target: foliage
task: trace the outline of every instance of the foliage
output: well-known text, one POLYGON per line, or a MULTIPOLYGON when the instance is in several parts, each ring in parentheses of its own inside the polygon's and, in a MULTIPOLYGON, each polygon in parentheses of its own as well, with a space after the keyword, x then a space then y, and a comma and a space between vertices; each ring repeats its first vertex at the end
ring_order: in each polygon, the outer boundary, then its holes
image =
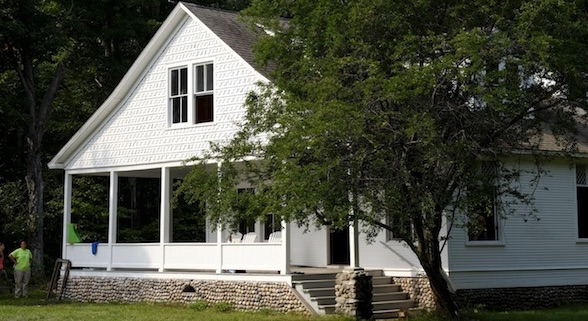
MULTIPOLYGON (((496 191, 505 216, 511 203, 532 204, 533 196, 518 189, 521 170, 503 162, 508 152, 524 150, 530 160, 539 164, 543 135, 555 133, 564 152, 573 152, 578 111, 586 107, 588 61, 584 55, 587 50, 588 22, 585 2, 541 0, 532 2, 458 1, 323 1, 255 0, 246 11, 253 23, 259 23, 275 31, 275 35, 262 38, 257 47, 257 60, 275 66, 271 84, 264 84, 248 97, 246 115, 240 130, 231 142, 216 145, 202 163, 223 162, 219 172, 197 167, 185 180, 184 193, 191 193, 194 199, 205 200, 213 221, 229 224, 237 215, 263 217, 267 212, 300 224, 330 225, 335 228, 347 226, 350 221, 359 220, 371 236, 384 229, 392 231, 414 251, 428 276, 439 308, 455 317, 458 313, 442 271, 441 252, 447 238, 443 222, 448 222, 450 228, 470 222, 479 215, 470 210, 472 205, 488 199, 488 193, 496 191), (234 187, 246 180, 257 192, 241 200, 234 187), (481 161, 494 164, 496 171, 480 171, 481 161), (392 227, 390 222, 410 222, 392 227), (291 17, 286 25, 280 17, 291 17)), ((543 171, 539 165, 532 173, 538 178, 543 171)), ((489 205, 480 209, 487 214, 489 205)))
POLYGON ((234 309, 233 305, 229 303, 224 302, 220 302, 214 304, 210 307, 212 311, 220 313, 224 313, 233 311, 234 309))
POLYGON ((196 311, 203 311, 207 309, 208 308, 208 304, 207 301, 202 300, 198 300, 190 304, 190 308, 194 309, 196 311))

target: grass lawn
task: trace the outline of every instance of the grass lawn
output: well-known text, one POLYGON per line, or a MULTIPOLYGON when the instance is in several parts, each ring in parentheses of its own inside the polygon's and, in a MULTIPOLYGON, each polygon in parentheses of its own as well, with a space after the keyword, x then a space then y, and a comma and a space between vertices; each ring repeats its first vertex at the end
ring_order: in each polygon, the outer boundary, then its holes
MULTIPOLYGON (((269 311, 257 312, 247 312, 221 311, 225 306, 221 305, 204 309, 196 304, 188 307, 177 305, 153 304, 142 303, 136 304, 123 304, 115 303, 105 304, 87 303, 49 302, 45 300, 46 293, 36 289, 30 293, 30 297, 25 299, 14 299, 12 295, 5 291, 0 294, 0 320, 4 321, 45 320, 81 320, 85 321, 98 320, 167 321, 199 320, 222 321, 267 321, 271 320, 282 321, 351 321, 351 319, 338 316, 312 317, 295 314, 280 314, 269 311)), ((555 309, 505 312, 467 311, 463 320, 472 321, 581 321, 588 320, 588 306, 572 306, 555 309)), ((409 321, 441 321, 442 319, 430 314, 410 315, 409 321)))
POLYGON ((268 321, 272 320, 295 321, 350 321, 350 319, 339 316, 319 317, 312 317, 296 314, 280 314, 269 311, 257 312, 222 312, 214 307, 199 311, 194 306, 190 307, 178 305, 152 304, 143 303, 135 304, 125 304, 113 303, 107 304, 87 303, 47 302, 45 298, 47 293, 37 290, 31 292, 28 298, 15 299, 12 295, 5 291, 0 294, 0 320, 5 321, 54 320, 58 321, 77 320, 89 321, 94 320, 106 321, 111 320, 154 321, 179 321, 190 320, 223 321, 268 321))

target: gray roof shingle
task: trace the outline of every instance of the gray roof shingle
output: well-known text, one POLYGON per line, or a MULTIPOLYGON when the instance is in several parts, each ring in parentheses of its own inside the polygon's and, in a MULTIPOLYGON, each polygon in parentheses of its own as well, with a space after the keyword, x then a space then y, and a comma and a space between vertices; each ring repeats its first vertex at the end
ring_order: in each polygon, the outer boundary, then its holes
POLYGON ((267 34, 260 28, 254 30, 245 22, 239 19, 238 13, 230 11, 213 8, 182 2, 183 5, 187 8, 224 42, 248 63, 264 76, 268 78, 269 68, 263 68, 257 65, 254 60, 254 54, 253 45, 258 38, 267 34))

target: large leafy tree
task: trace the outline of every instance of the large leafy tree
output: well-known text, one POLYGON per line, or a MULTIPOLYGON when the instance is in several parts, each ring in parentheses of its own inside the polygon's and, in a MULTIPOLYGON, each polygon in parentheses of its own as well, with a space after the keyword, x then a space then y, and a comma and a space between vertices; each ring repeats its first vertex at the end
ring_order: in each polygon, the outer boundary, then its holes
POLYGON ((26 170, 25 176, 28 206, 25 216, 30 228, 25 235, 30 236, 29 243, 33 249, 33 260, 35 268, 43 273, 43 230, 44 204, 43 195, 44 187, 43 176, 42 143, 48 118, 51 112, 52 103, 63 78, 64 68, 62 61, 64 56, 63 49, 67 42, 58 22, 63 11, 57 3, 52 1, 13 1, 7 0, 2 2, 0 33, 3 67, 12 71, 3 73, 7 76, 16 76, 20 83, 18 91, 21 95, 14 109, 23 108, 24 112, 20 111, 26 130, 22 131, 25 143, 22 150, 25 154, 26 170))
POLYGON ((529 155, 540 155, 541 136, 548 132, 573 137, 576 114, 586 106, 588 51, 588 4, 584 1, 407 1, 255 0, 246 12, 254 21, 274 30, 275 34, 262 39, 257 46, 257 56, 263 64, 271 62, 275 68, 271 84, 264 85, 247 99, 247 113, 240 130, 230 143, 214 145, 208 159, 223 161, 220 173, 197 167, 186 179, 182 190, 196 199, 207 199, 206 207, 217 222, 231 223, 243 199, 235 190, 236 181, 248 179, 258 192, 247 195, 248 213, 257 217, 272 212, 289 221, 344 226, 358 219, 374 233, 390 229, 413 250, 427 274, 439 309, 452 316, 458 316, 458 308, 442 269, 441 252, 447 237, 443 222, 453 227, 467 221, 468 209, 484 204, 489 191, 497 191, 503 198, 528 203, 533 197, 511 187, 520 173, 499 164, 508 151, 526 149, 529 155), (498 170, 480 171, 480 161, 492 163, 498 170), (279 17, 289 17, 287 24, 279 17))

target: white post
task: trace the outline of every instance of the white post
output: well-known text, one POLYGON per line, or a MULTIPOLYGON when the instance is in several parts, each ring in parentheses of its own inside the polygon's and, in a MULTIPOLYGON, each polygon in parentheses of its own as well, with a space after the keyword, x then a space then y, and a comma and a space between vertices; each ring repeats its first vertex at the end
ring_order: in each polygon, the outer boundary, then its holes
POLYGON ((217 224, 217 244, 218 258, 219 258, 217 267, 216 272, 217 273, 222 273, 222 266, 223 262, 222 257, 223 253, 222 248, 223 236, 222 238, 223 227, 221 224, 217 224))
MULTIPOLYGON (((222 248, 223 237, 222 233, 223 231, 223 227, 221 224, 217 224, 217 243, 218 263, 216 271, 216 273, 222 273, 222 269, 223 261, 222 257, 223 253, 222 248)), ((220 195, 220 182, 221 178, 222 162, 218 162, 217 165, 217 172, 219 184, 219 197, 220 195)))
POLYGON ((282 250, 284 258, 282 270, 281 268, 280 272, 282 275, 286 275, 290 273, 290 223, 283 220, 281 224, 282 226, 281 234, 282 242, 282 250))
POLYGON ((62 258, 67 260, 67 228, 71 221, 71 216, 72 194, 72 182, 73 178, 72 175, 66 172, 64 179, 64 201, 63 224, 63 233, 62 254, 62 258))
POLYGON ((113 246, 116 242, 117 232, 117 227, 118 187, 118 172, 112 171, 110 173, 109 203, 109 224, 108 235, 109 257, 107 271, 112 271, 112 266, 113 246))
POLYGON ((161 201, 160 224, 160 236, 161 258, 159 272, 163 272, 165 263, 165 243, 170 243, 170 230, 171 226, 170 213, 170 202, 171 188, 170 167, 162 167, 161 172, 161 201))
POLYGON ((349 227, 350 252, 350 268, 356 268, 360 267, 359 256, 359 230, 358 221, 355 217, 349 227))

